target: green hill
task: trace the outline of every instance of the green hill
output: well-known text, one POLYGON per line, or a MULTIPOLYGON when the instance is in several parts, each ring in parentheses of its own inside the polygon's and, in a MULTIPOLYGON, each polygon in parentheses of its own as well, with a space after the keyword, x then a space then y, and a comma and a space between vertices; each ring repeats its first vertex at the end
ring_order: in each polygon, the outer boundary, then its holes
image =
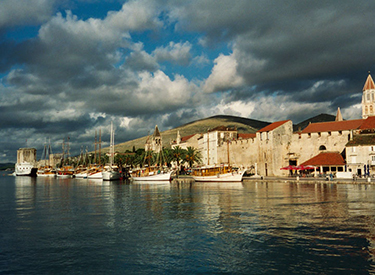
POLYGON ((308 126, 310 122, 313 123, 324 122, 335 121, 336 117, 336 116, 328 114, 320 114, 316 116, 308 119, 299 123, 298 124, 293 126, 293 130, 296 131, 302 130, 308 126))
MULTIPOLYGON (((254 133, 258 130, 270 124, 269 122, 265 122, 251 119, 233 116, 218 115, 188 123, 173 129, 168 130, 160 132, 163 140, 163 145, 168 148, 170 145, 171 141, 175 140, 177 136, 177 132, 179 131, 181 137, 199 133, 203 133, 210 129, 214 128, 221 125, 229 127, 237 127, 238 133, 254 133)), ((132 150, 133 146, 137 149, 138 148, 144 148, 144 146, 147 136, 119 144, 115 144, 115 151, 122 152, 128 150, 132 150)), ((107 152, 109 148, 103 148, 103 152, 107 152)))

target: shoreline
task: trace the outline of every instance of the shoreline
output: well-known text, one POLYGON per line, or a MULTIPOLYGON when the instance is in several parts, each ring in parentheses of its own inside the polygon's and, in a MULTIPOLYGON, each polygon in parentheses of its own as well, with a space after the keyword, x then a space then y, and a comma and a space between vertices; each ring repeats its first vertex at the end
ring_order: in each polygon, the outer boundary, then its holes
MULTIPOLYGON (((298 180, 297 177, 264 177, 258 176, 260 177, 243 177, 242 182, 247 182, 256 181, 260 182, 279 181, 288 182, 306 183, 315 184, 319 183, 321 184, 325 183, 336 184, 348 184, 359 185, 357 184, 366 185, 371 185, 375 184, 375 178, 357 178, 356 180, 350 179, 340 179, 334 178, 331 180, 325 178, 301 177, 298 180)), ((194 179, 190 176, 183 175, 177 178, 173 178, 170 183, 179 183, 177 184, 186 183, 195 183, 194 179)))

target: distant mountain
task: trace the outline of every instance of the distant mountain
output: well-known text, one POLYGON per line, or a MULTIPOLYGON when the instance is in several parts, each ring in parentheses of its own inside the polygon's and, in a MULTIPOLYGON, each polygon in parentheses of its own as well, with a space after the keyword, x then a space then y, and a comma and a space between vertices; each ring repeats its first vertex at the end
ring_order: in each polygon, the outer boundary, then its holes
MULTIPOLYGON (((181 137, 190 135, 194 134, 207 132, 208 129, 212 129, 218 126, 237 127, 238 133, 254 133, 258 130, 270 124, 269 122, 260 121, 241 117, 221 115, 217 115, 219 116, 215 116, 191 122, 178 127, 173 129, 167 130, 161 133, 164 147, 170 147, 170 142, 176 139, 178 130, 181 137)), ((132 150, 133 146, 137 149, 138 148, 143 148, 147 137, 142 137, 137 139, 123 143, 115 145, 115 150, 121 152, 128 150, 132 150)), ((105 152, 109 149, 104 147, 103 152, 105 152)), ((153 128, 152 131, 153 134, 153 128)))
POLYGON ((302 130, 308 126, 310 122, 311 123, 326 122, 335 121, 336 117, 336 116, 328 114, 320 114, 316 116, 308 119, 299 123, 300 124, 293 125, 293 130, 296 131, 302 130))
POLYGON ((0 170, 5 170, 9 168, 12 169, 14 169, 15 165, 14 163, 0 163, 0 170))

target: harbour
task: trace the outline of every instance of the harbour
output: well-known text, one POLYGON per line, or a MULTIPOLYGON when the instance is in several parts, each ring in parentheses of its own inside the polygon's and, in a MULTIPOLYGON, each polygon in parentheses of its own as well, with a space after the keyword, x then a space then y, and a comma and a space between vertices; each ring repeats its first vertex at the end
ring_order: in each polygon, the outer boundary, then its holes
POLYGON ((278 180, 248 180, 232 183, 196 183, 185 177, 167 184, 145 184, 126 181, 110 181, 33 177, 20 177, 2 176, 0 180, 1 243, 0 274, 204 274, 370 274, 375 272, 374 244, 375 186, 370 184, 335 184, 331 182, 308 183, 278 180))

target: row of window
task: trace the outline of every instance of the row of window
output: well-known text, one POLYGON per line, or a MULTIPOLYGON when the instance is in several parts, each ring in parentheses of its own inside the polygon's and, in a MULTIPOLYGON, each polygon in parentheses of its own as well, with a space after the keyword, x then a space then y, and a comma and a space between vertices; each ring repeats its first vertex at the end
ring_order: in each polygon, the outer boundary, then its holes
POLYGON ((373 106, 371 105, 369 106, 365 106, 365 112, 366 116, 368 114, 373 114, 374 113, 373 110, 373 106))

